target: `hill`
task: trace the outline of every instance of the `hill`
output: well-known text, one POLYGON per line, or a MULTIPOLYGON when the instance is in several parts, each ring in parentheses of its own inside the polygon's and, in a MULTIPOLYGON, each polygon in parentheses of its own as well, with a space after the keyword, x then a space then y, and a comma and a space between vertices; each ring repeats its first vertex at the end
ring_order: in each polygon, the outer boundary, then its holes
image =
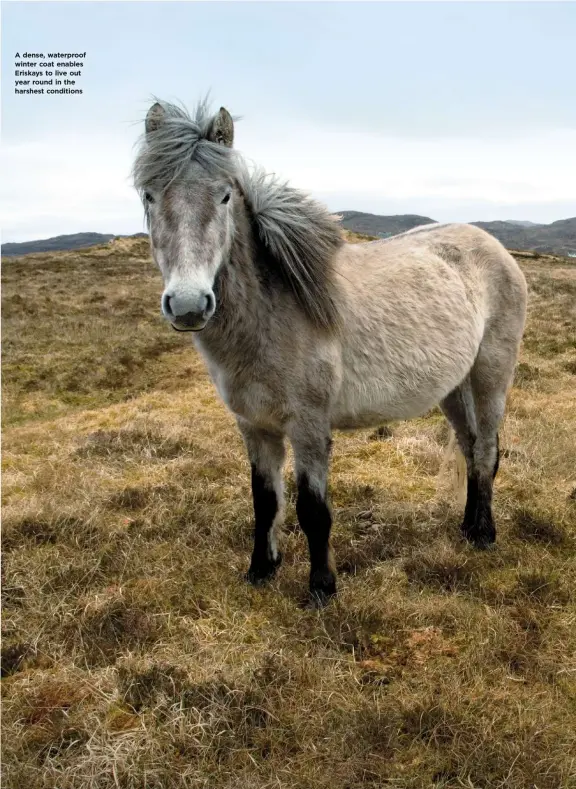
POLYGON ((515 225, 508 222, 475 222, 474 224, 486 230, 497 238, 508 248, 528 250, 559 255, 576 255, 576 218, 571 218, 546 224, 523 226, 515 225))
MULTIPOLYGON (((503 243, 508 249, 527 250, 564 256, 576 254, 576 217, 547 224, 538 224, 508 221, 478 222, 471 223, 486 230, 503 243)), ((343 217, 341 225, 352 231, 378 237, 397 234, 421 225, 428 224, 437 221, 428 217, 413 215, 385 216, 353 211, 342 211, 337 213, 343 217)))
POLYGON ((249 466, 234 419, 223 406, 188 336, 171 331, 159 315, 161 280, 144 239, 121 239, 97 248, 6 259, 3 266, 2 785, 14 789, 191 789, 250 789, 504 788, 569 789, 574 786, 576 639, 576 417, 573 394, 576 371, 576 261, 519 255, 530 289, 529 320, 501 437, 502 459, 494 493, 499 536, 495 549, 478 554, 459 539, 460 512, 442 467, 448 433, 438 408, 413 422, 388 424, 387 430, 335 434, 330 488, 334 518, 333 544, 340 578, 339 598, 320 613, 302 606, 309 568, 306 541, 296 523, 295 486, 287 471, 287 524, 281 540, 285 561, 275 582, 257 590, 244 583, 253 529, 249 466))
POLYGON ((385 216, 355 211, 340 211, 336 214, 342 217, 341 224, 346 229, 358 233, 377 237, 402 233, 421 225, 432 223, 436 220, 427 217, 416 215, 401 215, 385 216))
MULTIPOLYGON (((119 237, 112 234, 105 234, 88 232, 74 234, 62 235, 45 239, 21 242, 12 242, 1 244, 1 254, 6 257, 15 256, 19 256, 31 253, 36 253, 86 248, 102 244, 119 237)), ((146 233, 139 233, 129 237, 146 237, 146 233)))
MULTIPOLYGON (((528 250, 559 255, 576 255, 576 217, 545 225, 513 220, 471 223, 486 230, 496 237, 509 249, 528 250)), ((429 224, 437 221, 429 217, 417 215, 401 215, 385 216, 355 211, 343 211, 338 213, 344 228, 357 234, 378 237, 392 236, 425 224, 429 224)), ((82 248, 105 243, 115 238, 124 237, 97 233, 79 233, 35 241, 3 244, 1 250, 3 256, 16 256, 39 252, 57 251, 82 248)), ((146 233, 138 233, 126 238, 148 237, 146 233)))

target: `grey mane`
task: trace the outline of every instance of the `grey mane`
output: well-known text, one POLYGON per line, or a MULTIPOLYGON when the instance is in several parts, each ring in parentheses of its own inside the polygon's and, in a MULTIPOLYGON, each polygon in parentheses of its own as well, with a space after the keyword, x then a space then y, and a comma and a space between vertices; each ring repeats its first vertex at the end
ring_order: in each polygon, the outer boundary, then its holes
POLYGON ((281 268, 285 279, 291 287, 301 307, 314 324, 328 330, 337 330, 339 313, 334 278, 333 257, 344 242, 338 225, 325 208, 307 195, 259 168, 250 173, 242 162, 238 174, 238 180, 254 219, 261 241, 281 268))
POLYGON ((165 121, 157 129, 143 136, 133 170, 134 184, 141 194, 151 187, 162 190, 184 173, 191 160, 197 161, 209 174, 216 176, 223 174, 235 180, 243 194, 260 241, 269 253, 270 264, 278 268, 283 280, 288 284, 301 308, 314 325, 333 332, 339 328, 337 296, 333 257, 344 242, 338 225, 325 208, 307 195, 259 168, 250 171, 241 156, 232 149, 211 141, 209 137, 214 118, 205 100, 198 103, 193 115, 171 103, 159 102, 165 112, 165 121))

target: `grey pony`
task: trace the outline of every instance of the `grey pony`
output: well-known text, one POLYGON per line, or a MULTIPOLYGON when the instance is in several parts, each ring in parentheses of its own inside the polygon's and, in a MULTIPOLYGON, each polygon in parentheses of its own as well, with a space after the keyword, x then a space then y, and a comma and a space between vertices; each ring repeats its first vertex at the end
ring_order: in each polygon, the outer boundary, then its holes
POLYGON ((526 281, 515 260, 496 239, 473 225, 431 224, 376 243, 347 244, 337 223, 320 203, 259 169, 250 168, 233 147, 234 119, 224 107, 212 115, 205 100, 192 112, 157 100, 148 112, 133 172, 135 185, 142 198, 149 229, 152 254, 163 276, 162 312, 175 330, 190 332, 223 401, 235 417, 250 459, 255 522, 253 553, 247 577, 254 584, 273 577, 281 561, 276 538, 284 513, 283 476, 286 437, 293 446, 297 487, 297 517, 310 545, 310 598, 321 605, 336 592, 336 574, 330 545, 331 513, 326 495, 333 429, 357 429, 420 416, 438 404, 449 421, 466 462, 467 496, 461 532, 474 545, 482 549, 495 541, 496 531, 492 511, 493 482, 499 463, 498 434, 524 328, 527 298, 526 281))

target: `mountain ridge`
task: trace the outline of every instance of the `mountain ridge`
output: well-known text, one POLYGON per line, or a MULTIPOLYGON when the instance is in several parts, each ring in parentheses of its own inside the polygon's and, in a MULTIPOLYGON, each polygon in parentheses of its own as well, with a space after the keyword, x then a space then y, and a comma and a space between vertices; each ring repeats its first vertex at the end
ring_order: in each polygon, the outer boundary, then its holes
MULTIPOLYGON (((498 220, 487 222, 478 221, 469 223, 485 230, 494 236, 509 249, 538 252, 565 256, 576 255, 576 216, 546 224, 538 224, 512 220, 498 220)), ((417 215, 397 215, 387 216, 355 211, 340 211, 336 214, 342 218, 341 223, 344 228, 351 231, 377 237, 389 237, 422 225, 436 222, 433 218, 417 215)))
MULTIPOLYGON (((485 230, 493 235, 509 249, 528 251, 566 256, 576 256, 576 216, 546 224, 540 224, 519 220, 497 220, 489 222, 478 221, 469 223, 485 230)), ((358 234, 382 238, 396 235, 422 225, 436 223, 433 218, 416 214, 382 215, 359 211, 347 210, 336 212, 343 228, 358 234)), ((39 252, 62 251, 85 248, 108 243, 116 238, 131 238, 146 237, 147 233, 125 234, 106 234, 91 232, 85 232, 23 242, 10 242, 2 244, 1 249, 2 256, 7 257, 18 256, 39 252)))
POLYGON ((105 244, 117 238, 127 238, 147 237, 146 233, 127 234, 123 235, 96 233, 98 232, 82 232, 84 233, 65 234, 43 239, 20 242, 9 242, 1 244, 1 255, 7 257, 18 256, 35 253, 80 249, 105 244))

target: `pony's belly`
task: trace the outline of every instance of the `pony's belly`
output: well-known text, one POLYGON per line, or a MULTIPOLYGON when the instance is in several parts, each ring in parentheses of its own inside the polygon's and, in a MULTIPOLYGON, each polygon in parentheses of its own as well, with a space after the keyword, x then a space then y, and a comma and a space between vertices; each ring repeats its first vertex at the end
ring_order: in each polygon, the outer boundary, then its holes
POLYGON ((448 367, 441 367, 432 370, 403 368, 389 370, 384 374, 382 370, 368 369, 363 370, 364 375, 359 375, 350 370, 343 378, 339 393, 333 408, 331 421, 334 427, 340 429, 357 429, 374 426, 387 421, 412 419, 423 415, 437 405, 464 379, 473 363, 474 356, 470 354, 469 358, 463 356, 458 363, 453 363, 448 367))
POLYGON ((440 400, 448 394, 444 387, 434 390, 406 393, 401 398, 383 387, 369 396, 357 390, 344 394, 335 405, 331 419, 332 425, 335 429, 347 430, 374 427, 388 421, 397 420, 405 420, 421 416, 437 405, 440 400))
POLYGON ((406 315, 398 314, 391 309, 389 315, 384 316, 381 331, 369 321, 361 325, 345 339, 342 356, 342 381, 333 410, 333 422, 334 426, 362 427, 393 420, 405 420, 421 416, 439 403, 464 380, 474 363, 484 330, 483 322, 472 313, 464 302, 459 310, 455 308, 453 315, 446 315, 447 307, 434 311, 427 304, 420 321, 407 322, 406 315))

